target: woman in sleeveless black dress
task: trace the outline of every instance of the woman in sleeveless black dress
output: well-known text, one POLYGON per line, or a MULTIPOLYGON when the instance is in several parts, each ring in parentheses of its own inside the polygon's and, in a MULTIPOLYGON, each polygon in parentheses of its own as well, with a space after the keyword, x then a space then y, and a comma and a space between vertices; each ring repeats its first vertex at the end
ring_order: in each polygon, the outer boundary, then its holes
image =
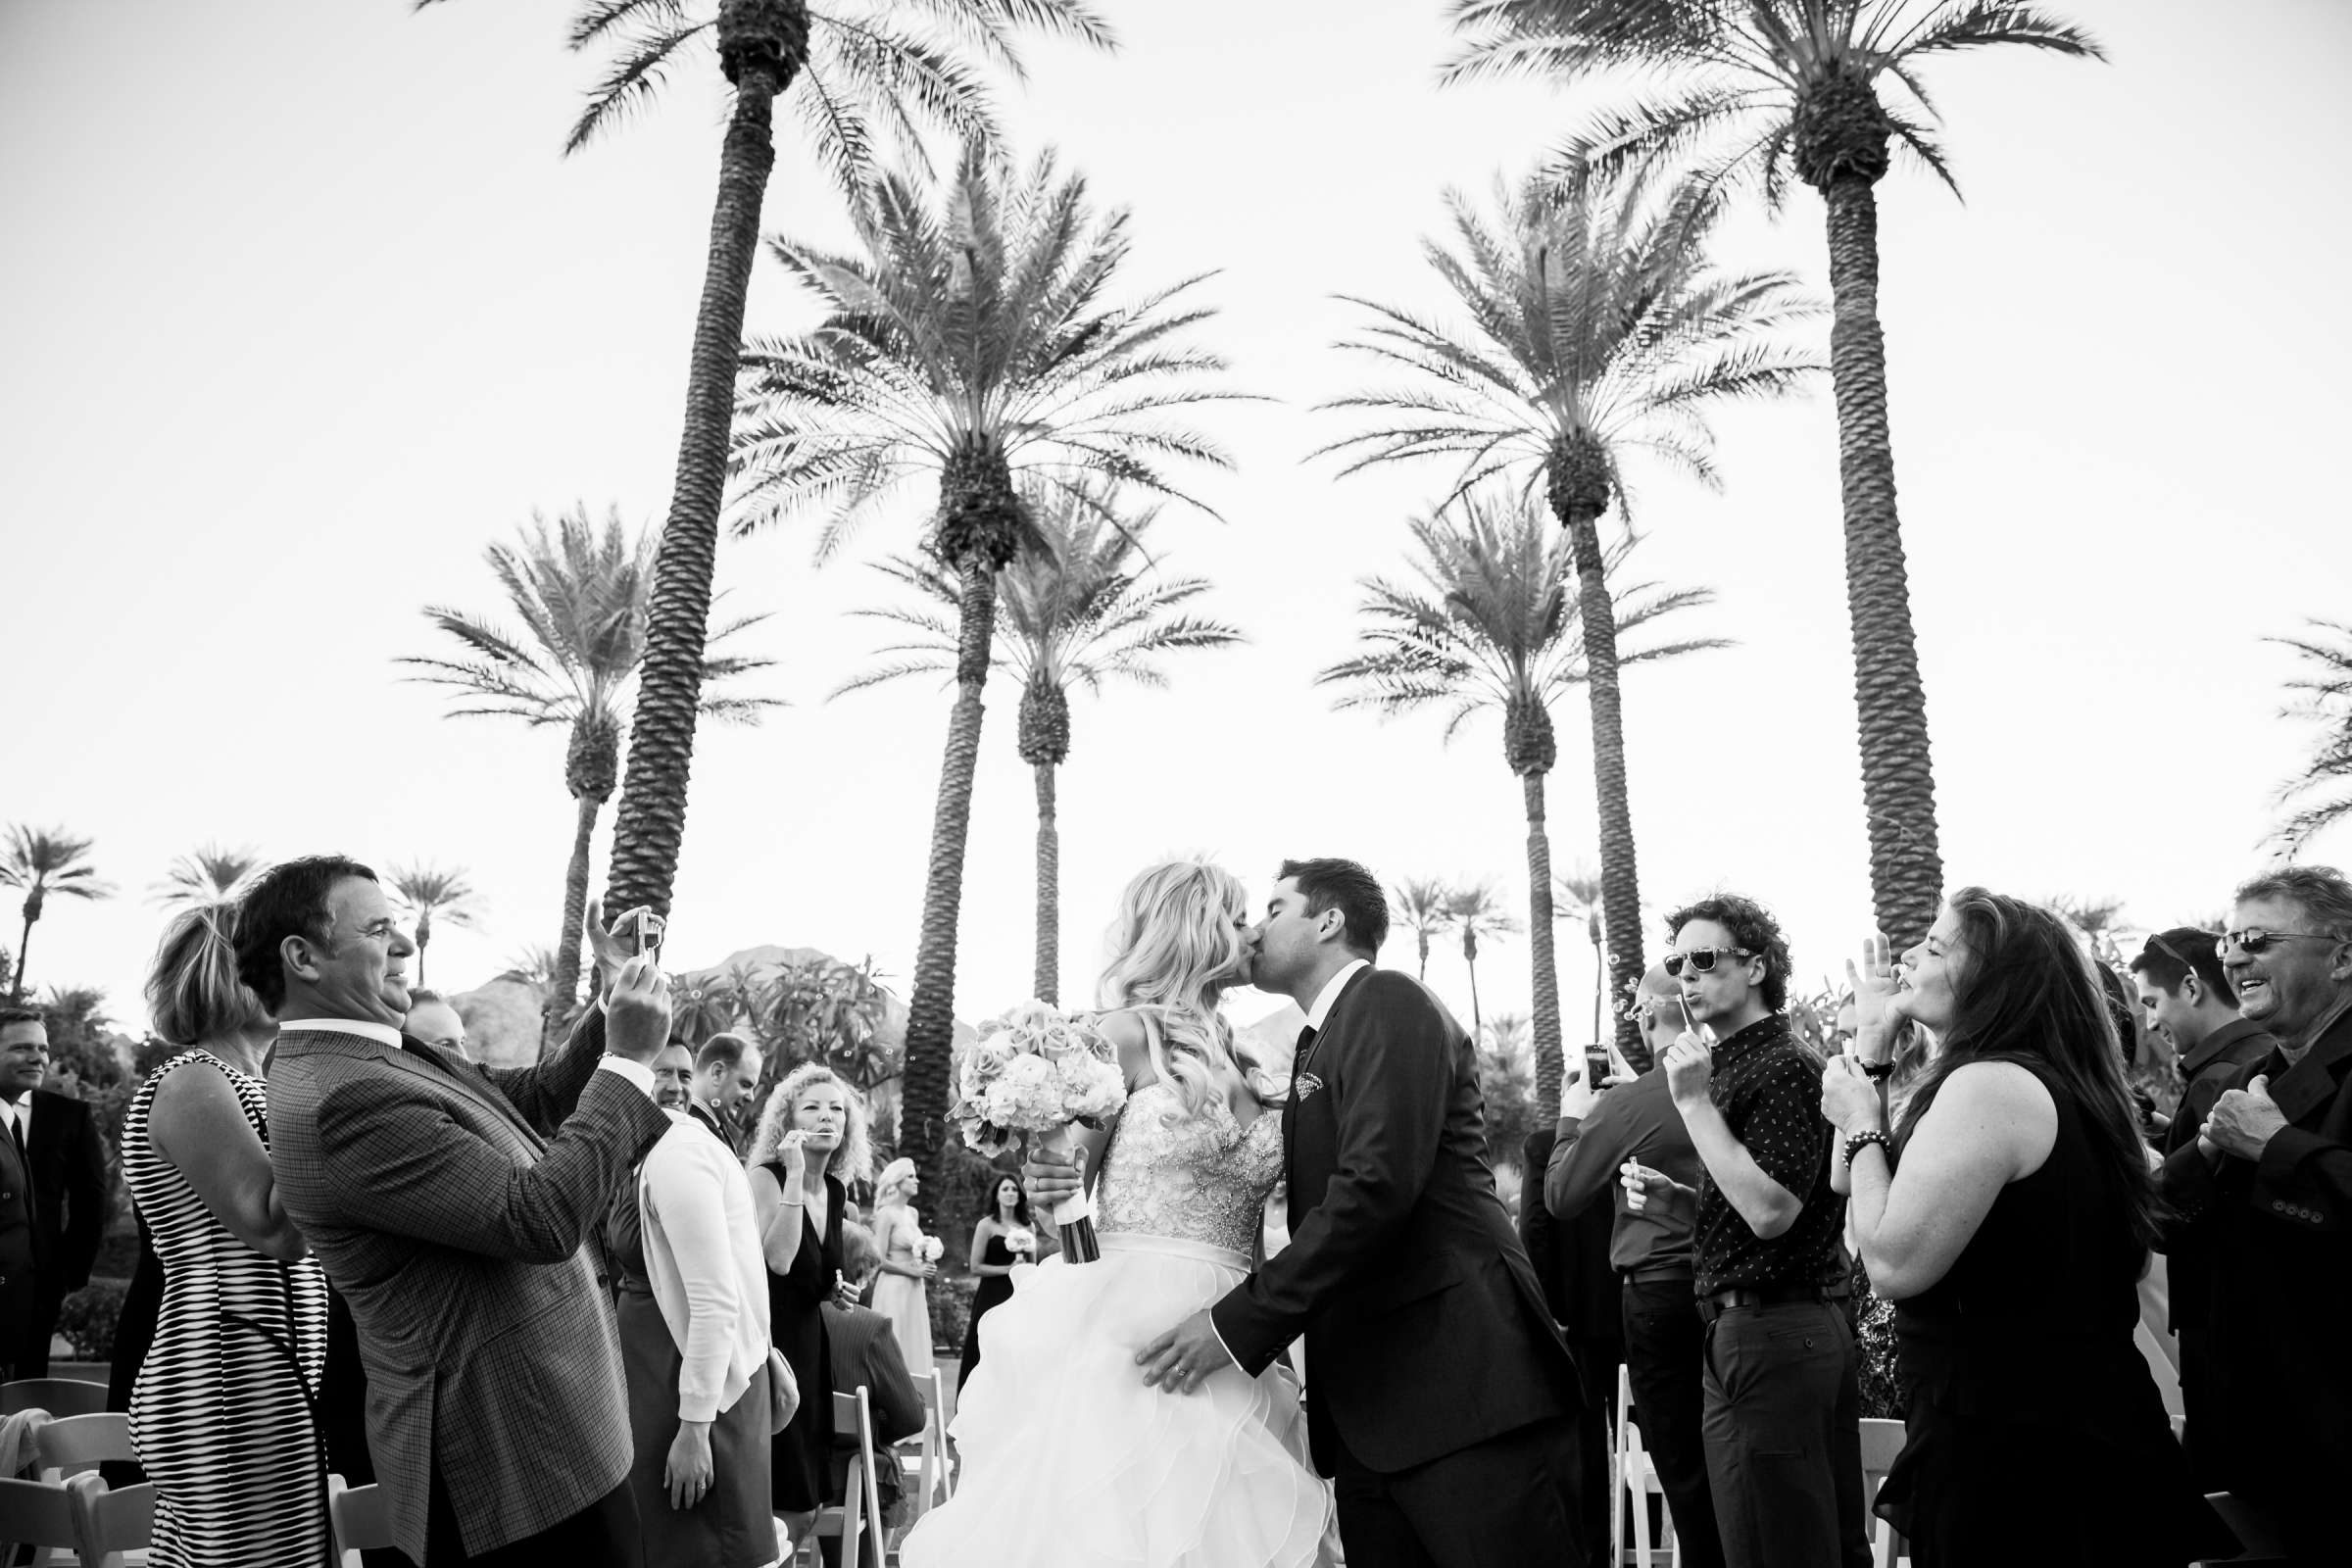
POLYGON ((1889 1131, 1879 1091, 1861 1066, 1877 1054, 1867 1021, 1853 1056, 1833 1059, 1824 1077, 1824 1111, 1840 1129, 1855 1239, 1879 1290, 1894 1301, 1906 1417, 1905 1446, 1881 1489, 1876 1509, 1907 1537, 1916 1568, 2047 1561, 2155 1567, 2236 1553, 2236 1543, 2198 1493, 2132 1334, 2157 1208, 2114 1037, 2097 983, 2071 931, 2052 914, 2018 901, 1967 888, 1953 897, 1925 941, 1903 957, 1908 989, 1896 989, 1889 965, 1858 982, 1865 1016, 1908 1015, 1936 1030, 1945 1045, 1889 1131))
POLYGON ((748 1160, 767 1256, 771 1340, 795 1375, 801 1400, 787 1428, 772 1439, 771 1502, 779 1515, 807 1516, 829 1502, 828 1462, 833 1436, 830 1350, 821 1305, 843 1292, 843 1226, 848 1200, 845 1179, 866 1179, 869 1161, 863 1104, 855 1090, 823 1066, 811 1063, 797 1069, 777 1085, 761 1114, 748 1160), (787 1237, 795 1206, 800 1229, 784 1268, 776 1265, 787 1237), (811 1178, 822 1171, 821 1190, 811 1178))
POLYGON ((989 1311, 1014 1294, 1009 1270, 1020 1262, 1035 1262, 1036 1235, 1024 1190, 1017 1175, 1002 1173, 992 1188, 991 1211, 976 1224, 970 1255, 980 1279, 973 1298, 961 1353, 957 1385, 958 1392, 978 1365, 981 1352, 979 1339, 981 1321, 989 1311), (1029 1237, 1029 1250, 1017 1254, 1007 1241, 1015 1233, 1029 1237))

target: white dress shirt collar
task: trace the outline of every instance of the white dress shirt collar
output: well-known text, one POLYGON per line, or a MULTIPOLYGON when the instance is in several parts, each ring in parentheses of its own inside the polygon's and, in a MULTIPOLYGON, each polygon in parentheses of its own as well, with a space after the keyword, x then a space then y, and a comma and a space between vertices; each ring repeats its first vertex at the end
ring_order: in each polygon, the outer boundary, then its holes
POLYGON ((398 1029, 376 1021, 340 1018, 304 1018, 280 1021, 279 1029, 282 1034, 303 1031, 353 1035, 370 1039, 395 1049, 402 1048, 402 1038, 398 1029))
POLYGON ((1356 958, 1337 972, 1318 993, 1306 1014, 1306 1027, 1320 1031, 1337 1000, 1348 981, 1360 970, 1369 967, 1369 960, 1356 958))

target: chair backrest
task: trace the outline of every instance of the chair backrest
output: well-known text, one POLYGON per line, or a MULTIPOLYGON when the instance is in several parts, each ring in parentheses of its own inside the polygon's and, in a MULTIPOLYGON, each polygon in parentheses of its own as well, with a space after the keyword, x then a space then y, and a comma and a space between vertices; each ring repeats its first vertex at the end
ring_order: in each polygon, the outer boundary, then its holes
POLYGON ((74 1501, 80 1562, 87 1568, 123 1568, 127 1553, 148 1548, 152 1530, 155 1492, 152 1483, 142 1483, 118 1490, 110 1489, 101 1474, 87 1473, 73 1478, 66 1486, 74 1501))
POLYGON ((36 1547, 32 1560, 36 1568, 47 1563, 56 1549, 79 1550, 80 1539, 76 1531, 72 1494, 60 1484, 0 1478, 0 1542, 36 1547))
POLYGON ((110 1460, 135 1461, 137 1457, 131 1446, 126 1413, 102 1412, 50 1421, 35 1432, 32 1445, 36 1462, 46 1478, 63 1479, 110 1460))
POLYGON ((941 1371, 935 1366, 916 1380, 925 1409, 924 1423, 920 1438, 917 1489, 911 1515, 918 1518, 949 1494, 944 1445, 943 1383, 941 1371))
POLYGON ((79 1379, 41 1378, 17 1380, 0 1385, 0 1418, 35 1408, 47 1411, 54 1419, 104 1412, 109 1392, 106 1385, 79 1379))
POLYGON ((841 1559, 844 1568, 856 1568, 862 1554, 871 1556, 873 1568, 883 1568, 881 1510, 870 1401, 866 1386, 860 1385, 852 1395, 836 1391, 832 1396, 833 1430, 837 1434, 856 1432, 858 1443, 857 1460, 846 1482, 844 1503, 821 1509, 811 1527, 809 1541, 835 1537, 842 1541, 841 1559), (860 1547, 870 1540, 870 1552, 861 1553, 860 1547))
POLYGON ((340 1474, 328 1475, 328 1510, 333 1548, 343 1568, 362 1568, 361 1551, 393 1547, 388 1504, 378 1485, 350 1488, 340 1474))
MULTIPOLYGON (((1867 1513, 1874 1507, 1878 1492, 1905 1444, 1905 1425, 1900 1421, 1867 1418, 1859 1421, 1864 1508, 1867 1513)), ((1890 1522, 1875 1518, 1868 1521, 1873 1537, 1873 1559, 1875 1568, 1893 1568, 1901 1553, 1901 1541, 1890 1522)))

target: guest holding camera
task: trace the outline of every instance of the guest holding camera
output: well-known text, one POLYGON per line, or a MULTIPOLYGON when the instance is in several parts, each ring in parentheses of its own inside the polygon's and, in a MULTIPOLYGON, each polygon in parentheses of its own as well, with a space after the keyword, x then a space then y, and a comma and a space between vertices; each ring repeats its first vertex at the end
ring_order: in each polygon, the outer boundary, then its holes
POLYGON ((1906 1445, 1880 1492, 1877 1509, 1908 1537, 1917 1568, 2035 1561, 2165 1565, 2235 1553, 2237 1544, 2197 1493, 2132 1332, 2139 1316, 2135 1285, 2156 1237, 2160 1207, 2103 991, 2074 932, 2050 910, 1973 887, 1956 892, 1897 971, 1881 940, 1853 974, 1860 1021, 1853 1054, 1833 1058, 1822 1075, 1821 1107, 1840 1138, 1839 1186, 1851 1192, 1852 1229, 1875 1291, 1895 1302, 1907 1410, 1906 1445), (1933 1029, 1940 1047, 1890 1127, 1881 1082, 1905 1018, 1933 1029))

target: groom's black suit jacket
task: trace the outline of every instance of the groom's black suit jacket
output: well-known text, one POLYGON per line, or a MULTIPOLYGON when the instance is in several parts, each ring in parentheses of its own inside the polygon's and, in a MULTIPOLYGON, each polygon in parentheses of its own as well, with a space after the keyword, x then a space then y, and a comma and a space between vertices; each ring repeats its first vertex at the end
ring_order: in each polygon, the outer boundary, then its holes
POLYGON ((1383 1474, 1410 1468, 1544 1418, 1575 1411, 1584 1399, 1567 1350, 1493 1182, 1473 1045, 1427 989, 1400 973, 1366 968, 1350 979, 1294 1068, 1293 1092, 1283 1110, 1292 1243, 1211 1307, 1215 1328, 1243 1368, 1254 1376, 1303 1331, 1311 1452, 1321 1474, 1334 1474, 1337 1439, 1364 1467, 1383 1474))

